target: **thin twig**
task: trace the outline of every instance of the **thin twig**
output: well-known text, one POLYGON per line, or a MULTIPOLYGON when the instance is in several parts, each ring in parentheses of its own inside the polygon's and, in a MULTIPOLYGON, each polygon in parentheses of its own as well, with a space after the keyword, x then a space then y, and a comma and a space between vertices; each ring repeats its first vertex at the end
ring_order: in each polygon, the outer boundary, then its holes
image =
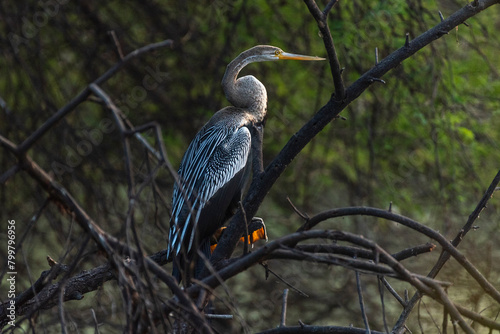
MULTIPOLYGON (((307 334, 330 333, 356 334, 366 334, 366 329, 362 328, 335 326, 318 326, 308 325, 304 324, 301 320, 298 320, 299 326, 294 326, 278 327, 270 329, 265 330, 257 333, 258 334, 307 334)), ((371 331, 372 334, 384 334, 383 332, 375 331, 371 331)))
POLYGON ((288 202, 294 211, 296 213, 303 219, 306 221, 309 219, 309 215, 308 217, 307 213, 304 213, 297 208, 293 203, 289 197, 287 195, 287 198, 286 198, 288 202))
MULTIPOLYGON (((373 260, 373 252, 355 247, 332 244, 306 244, 295 246, 295 249, 303 252, 337 254, 345 255, 351 258, 354 257, 369 259, 373 260)), ((434 250, 436 246, 431 243, 424 244, 405 249, 391 255, 398 261, 402 261, 411 257, 417 256, 434 250)), ((380 260, 385 263, 384 257, 380 260)))
POLYGON ((431 283, 435 291, 436 291, 444 305, 447 311, 453 319, 457 321, 459 325, 465 333, 471 334, 476 333, 470 326, 462 317, 458 311, 456 307, 450 300, 442 287, 438 284, 433 284, 431 283))
POLYGON ((420 245, 402 250, 392 255, 396 260, 401 261, 413 256, 416 256, 424 253, 431 252, 436 248, 436 245, 431 243, 425 243, 427 244, 420 245))
POLYGON ((445 20, 443 15, 441 11, 438 11, 439 16, 442 23, 444 20, 445 20))
POLYGON ((280 327, 285 327, 286 325, 286 321, 287 305, 288 289, 284 289, 282 299, 282 311, 281 316, 280 327))
MULTIPOLYGON (((112 111, 119 128, 123 144, 125 161, 128 183, 128 190, 129 206, 126 218, 127 230, 127 239, 130 237, 128 231, 131 231, 138 254, 137 258, 138 266, 136 267, 138 271, 134 273, 137 277, 144 267, 145 269, 144 257, 144 253, 135 225, 134 215, 135 207, 135 199, 137 195, 135 186, 130 147, 129 138, 124 118, 124 113, 117 107, 106 93, 96 84, 90 84, 90 89, 105 102, 107 108, 112 111)), ((159 310, 159 305, 156 294, 153 290, 153 286, 150 275, 146 269, 143 273, 147 283, 146 286, 149 294, 159 310)), ((152 325, 153 323, 150 312, 146 312, 147 319, 152 325)), ((139 133, 135 133, 136 137, 143 139, 139 133)), ((164 160, 165 164, 168 161, 164 160)), ((165 148, 160 145, 160 147, 165 148)))
POLYGON ((243 215, 243 220, 245 231, 244 238, 243 255, 244 255, 248 254, 249 249, 248 246, 248 235, 249 233, 248 228, 248 224, 246 214, 243 205, 241 201, 239 201, 239 203, 240 209, 243 215))
POLYGON ((64 314, 64 309, 63 305, 64 301, 64 288, 65 282, 63 282, 59 293, 58 312, 60 321, 61 329, 61 333, 66 334, 67 332, 67 327, 64 314))
POLYGON ((234 317, 233 315, 229 314, 205 314, 205 317, 208 319, 233 319, 234 317))
POLYGON ((112 38, 114 43, 117 50, 117 52, 121 60, 125 59, 124 58, 123 52, 121 46, 121 45, 114 30, 110 30, 112 31, 108 31, 108 33, 112 38))
POLYGON ((405 36, 405 42, 404 47, 408 47, 410 46, 409 33, 406 33, 405 36))
MULTIPOLYGON (((23 143, 19 145, 17 149, 19 153, 24 153, 41 137, 60 120, 77 107, 80 103, 84 102, 91 92, 88 85, 75 97, 70 102, 60 109, 52 116, 39 128, 30 135, 23 143)), ((173 46, 173 41, 169 39, 164 41, 147 45, 139 49, 133 51, 126 56, 119 62, 92 83, 98 85, 99 85, 105 82, 115 74, 131 60, 143 54, 161 48, 173 46)))
POLYGON ((370 334, 371 332, 365 308, 362 292, 361 284, 360 279, 360 275, 358 271, 355 271, 356 281, 357 290, 358 294, 358 298, 362 316, 366 331, 367 334, 370 334))
POLYGON ((321 11, 314 0, 304 0, 305 3, 312 15, 317 22, 323 41, 325 48, 327 52, 335 91, 335 101, 343 101, 345 97, 345 89, 341 73, 341 68, 328 24, 327 18, 329 10, 332 8, 335 2, 328 5, 325 11, 321 11))
POLYGON ((296 292, 305 297, 309 297, 309 295, 308 295, 288 282, 283 278, 272 270, 266 265, 264 265, 262 264, 265 269, 266 269, 266 273, 270 273, 283 283, 296 292))
POLYGON ((406 306, 406 302, 399 295, 389 283, 384 276, 379 276, 381 281, 387 289, 400 304, 404 307, 406 306))
MULTIPOLYGON (((2 185, 6 183, 8 179, 15 175, 15 174, 21 170, 21 169, 18 163, 10 168, 4 173, 0 176, 0 185, 2 185)), ((12 147, 13 149, 15 148, 13 147, 12 147)))
POLYGON ((384 278, 383 276, 378 276, 378 278, 377 283, 380 297, 382 310, 382 316, 384 327, 385 330, 387 334, 389 333, 389 331, 387 323, 385 306, 384 295, 384 289, 382 281, 384 278))
POLYGON ((93 318, 94 324, 94 334, 100 334, 97 318, 95 312, 93 308, 91 308, 92 320, 93 318))
POLYGON ((325 15, 328 15, 332 8, 337 4, 339 0, 330 0, 330 1, 325 7, 323 11, 324 16, 325 15))

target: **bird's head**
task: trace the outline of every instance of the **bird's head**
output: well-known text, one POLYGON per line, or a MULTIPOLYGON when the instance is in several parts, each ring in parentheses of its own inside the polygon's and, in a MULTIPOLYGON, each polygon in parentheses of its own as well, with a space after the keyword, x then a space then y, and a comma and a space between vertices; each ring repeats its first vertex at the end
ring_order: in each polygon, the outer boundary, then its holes
POLYGON ((325 58, 290 53, 286 52, 279 48, 274 46, 266 45, 258 45, 242 53, 241 58, 246 60, 247 63, 256 62, 266 61, 287 60, 300 60, 311 61, 324 60, 325 58))
POLYGON ((261 120, 265 117, 267 104, 267 93, 264 85, 253 76, 249 75, 237 79, 238 75, 241 69, 247 65, 254 62, 272 61, 290 59, 310 61, 323 60, 325 58, 288 53, 277 47, 266 45, 258 45, 243 52, 230 63, 227 68, 222 81, 222 85, 227 98, 235 107, 246 108, 254 113, 256 118, 261 120))

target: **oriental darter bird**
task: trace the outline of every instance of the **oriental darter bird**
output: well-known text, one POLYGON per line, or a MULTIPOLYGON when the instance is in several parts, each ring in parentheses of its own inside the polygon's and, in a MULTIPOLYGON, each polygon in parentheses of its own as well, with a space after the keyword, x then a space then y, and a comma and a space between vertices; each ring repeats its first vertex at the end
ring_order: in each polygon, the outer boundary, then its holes
POLYGON ((324 58, 287 53, 274 46, 260 45, 243 52, 228 65, 222 80, 222 85, 226 98, 232 105, 219 110, 197 134, 184 154, 178 173, 178 182, 174 184, 167 256, 173 258, 173 275, 180 283, 182 277, 187 285, 194 271, 194 278, 199 278, 207 260, 200 258, 197 252, 201 252, 206 259, 210 259, 210 238, 235 212, 241 199, 244 186, 250 174, 251 160, 252 126, 262 126, 267 110, 267 93, 263 84, 253 76, 249 75, 238 78, 239 72, 247 65, 254 62, 273 61, 286 59, 307 60, 323 60, 324 58))

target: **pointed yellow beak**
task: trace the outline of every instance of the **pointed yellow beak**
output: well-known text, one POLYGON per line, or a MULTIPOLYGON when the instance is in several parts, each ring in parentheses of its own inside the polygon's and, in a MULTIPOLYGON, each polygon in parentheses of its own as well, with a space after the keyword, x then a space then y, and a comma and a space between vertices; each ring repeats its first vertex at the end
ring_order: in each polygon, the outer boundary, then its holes
POLYGON ((325 60, 325 58, 324 58, 313 56, 302 55, 284 52, 283 52, 276 54, 276 57, 281 60, 289 59, 294 60, 301 60, 312 61, 325 60))

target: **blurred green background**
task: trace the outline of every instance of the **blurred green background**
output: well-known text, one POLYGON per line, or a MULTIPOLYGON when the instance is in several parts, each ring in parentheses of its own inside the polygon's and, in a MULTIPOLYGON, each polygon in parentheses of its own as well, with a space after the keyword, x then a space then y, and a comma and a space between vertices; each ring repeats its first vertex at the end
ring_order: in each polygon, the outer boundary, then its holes
MULTIPOLYGON (((452 239, 464 224, 500 167, 500 34, 500 7, 495 5, 422 50, 383 77, 387 84, 375 83, 341 114, 346 120, 337 119, 324 129, 298 156, 274 186, 257 214, 266 221, 270 241, 296 230, 302 222, 287 202, 287 196, 301 210, 311 215, 330 208, 365 205, 386 208, 418 220, 452 239)), ((227 64, 241 52, 257 44, 271 44, 293 53, 326 56, 315 21, 300 1, 106 1, 4 1, 0 2, 0 134, 19 144, 57 111, 120 59, 110 31, 115 34, 125 54, 150 43, 172 38, 175 47, 153 51, 134 60, 102 86, 135 125, 157 120, 163 130, 163 138, 171 162, 177 168, 190 140, 215 111, 227 105, 220 83, 227 64)), ((124 223, 128 208, 127 187, 122 145, 110 112, 91 100, 81 104, 53 128, 29 151, 30 156, 61 183, 104 230, 126 241, 128 233, 124 223)), ((376 47, 380 60, 404 44, 406 32, 412 39, 440 22, 439 11, 446 17, 466 4, 462 1, 400 0, 377 1, 341 1, 331 12, 329 23, 347 86, 374 65, 376 47)), ((25 172, 19 172, 0 188, 1 226, 9 219, 16 219, 17 238, 25 238, 17 255, 18 291, 25 291, 47 266, 45 256, 70 264, 85 239, 85 233, 53 204, 48 204, 37 221, 32 220, 48 196, 25 172)), ((264 160, 268 164, 293 134, 330 98, 333 88, 328 62, 287 62, 251 64, 241 74, 253 74, 265 84, 269 96, 268 117, 264 139, 264 160)), ((354 272, 341 268, 308 263, 269 261, 270 268, 310 297, 290 291, 287 324, 346 325, 363 326, 357 298, 354 272)), ((233 295, 218 290, 217 308, 221 313, 232 312, 242 317, 218 324, 222 332, 258 331, 279 325, 282 291, 287 286, 272 277, 265 281, 264 268, 257 266, 227 283, 233 295)), ((173 178, 162 169, 151 184, 147 178, 153 166, 140 143, 132 141, 135 181, 146 182, 134 215, 144 248, 149 254, 165 249, 173 178)), ((121 296, 115 282, 106 283, 101 290, 65 304, 68 326, 81 332, 94 332, 90 308, 96 312, 101 333, 120 333, 124 322, 121 296)), ((499 288, 499 238, 498 199, 494 197, 475 225, 481 227, 466 237, 459 249, 499 288)), ((365 235, 392 253, 430 240, 397 224, 365 217, 352 217, 323 223, 319 227, 346 230, 365 235)), ((493 319, 498 309, 452 259, 437 278, 455 283, 448 291, 455 302, 493 319)), ((408 322, 409 329, 433 332, 441 325, 441 306, 425 298, 408 322)), ((361 275, 371 329, 384 330, 376 276, 361 275)), ((74 272, 90 269, 106 261, 90 242, 74 272)), ((440 251, 404 261, 408 268, 426 276, 440 251)), ((49 332, 60 332, 57 307, 39 314, 35 325, 49 332)), ((401 307, 386 292, 385 305, 389 329, 399 315, 401 307)), ((0 152, 0 174, 16 164, 15 157, 2 148, 0 152)), ((401 295, 411 286, 391 281, 401 295)), ((158 295, 167 300, 170 291, 160 285, 158 295)), ((0 283, 0 299, 6 300, 4 277, 0 283)), ((6 231, 0 231, 1 244, 6 245, 6 231)), ((154 143, 152 134, 144 135, 154 143)))

